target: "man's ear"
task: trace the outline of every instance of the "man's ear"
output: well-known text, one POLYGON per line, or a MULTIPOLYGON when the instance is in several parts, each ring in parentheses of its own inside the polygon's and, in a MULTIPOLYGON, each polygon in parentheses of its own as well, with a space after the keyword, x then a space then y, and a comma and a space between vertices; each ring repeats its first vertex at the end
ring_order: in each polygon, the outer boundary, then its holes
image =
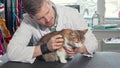
POLYGON ((33 19, 33 17, 30 13, 29 16, 29 17, 33 19))

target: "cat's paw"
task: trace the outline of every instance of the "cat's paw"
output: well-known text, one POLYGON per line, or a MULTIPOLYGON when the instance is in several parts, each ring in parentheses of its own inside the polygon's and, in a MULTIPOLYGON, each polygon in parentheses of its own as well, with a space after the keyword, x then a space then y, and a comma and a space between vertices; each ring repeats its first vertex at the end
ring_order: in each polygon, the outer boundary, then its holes
POLYGON ((60 60, 61 63, 67 63, 67 60, 60 60))

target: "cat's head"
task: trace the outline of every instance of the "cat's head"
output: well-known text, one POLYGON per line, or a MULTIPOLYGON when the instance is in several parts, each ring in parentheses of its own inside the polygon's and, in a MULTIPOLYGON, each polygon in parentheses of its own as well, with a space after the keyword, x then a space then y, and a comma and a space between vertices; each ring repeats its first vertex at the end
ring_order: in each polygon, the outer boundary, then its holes
POLYGON ((64 40, 64 44, 65 46, 68 45, 73 48, 79 47, 83 45, 83 43, 85 40, 85 36, 84 36, 88 30, 89 29, 81 30, 76 30, 66 29, 61 30, 64 32, 62 32, 63 34, 62 33, 64 40))

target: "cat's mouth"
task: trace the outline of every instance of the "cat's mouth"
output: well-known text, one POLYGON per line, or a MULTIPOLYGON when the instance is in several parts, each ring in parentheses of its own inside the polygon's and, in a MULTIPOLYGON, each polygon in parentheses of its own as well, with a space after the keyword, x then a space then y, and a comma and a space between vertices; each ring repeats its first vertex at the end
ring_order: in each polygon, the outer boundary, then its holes
POLYGON ((67 39, 65 39, 64 44, 65 47, 76 48, 81 47, 83 44, 80 42, 77 43, 69 40, 67 39))

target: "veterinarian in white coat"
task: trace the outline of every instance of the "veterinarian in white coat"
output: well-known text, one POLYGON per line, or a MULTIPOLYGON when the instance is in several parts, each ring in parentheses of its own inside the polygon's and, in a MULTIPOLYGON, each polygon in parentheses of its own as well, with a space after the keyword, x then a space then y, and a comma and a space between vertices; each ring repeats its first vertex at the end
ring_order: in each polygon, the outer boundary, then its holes
MULTIPOLYGON (((36 57, 48 52, 53 51, 60 48, 62 45, 63 40, 61 35, 57 35, 50 39, 48 43, 45 45, 47 45, 46 47, 36 46, 35 46, 41 37, 48 33, 52 31, 65 29, 68 28, 76 30, 79 30, 88 29, 87 22, 86 24, 83 18, 76 9, 68 8, 70 7, 59 6, 54 4, 49 0, 23 0, 23 6, 27 13, 25 15, 24 13, 24 18, 20 26, 14 34, 9 44, 8 43, 7 51, 7 55, 9 60, 12 61, 18 61, 28 63, 32 63, 35 61, 36 57), (42 48, 46 48, 47 49, 42 49, 42 48)), ((85 34, 85 39, 86 39, 83 45, 83 46, 78 49, 79 51, 76 52, 81 53, 88 55, 93 55, 93 51, 94 53, 98 46, 98 43, 96 39, 91 30, 87 30, 89 31, 85 34)), ((75 54, 75 52, 69 49, 68 50, 67 52, 69 56, 71 56, 75 54)))

